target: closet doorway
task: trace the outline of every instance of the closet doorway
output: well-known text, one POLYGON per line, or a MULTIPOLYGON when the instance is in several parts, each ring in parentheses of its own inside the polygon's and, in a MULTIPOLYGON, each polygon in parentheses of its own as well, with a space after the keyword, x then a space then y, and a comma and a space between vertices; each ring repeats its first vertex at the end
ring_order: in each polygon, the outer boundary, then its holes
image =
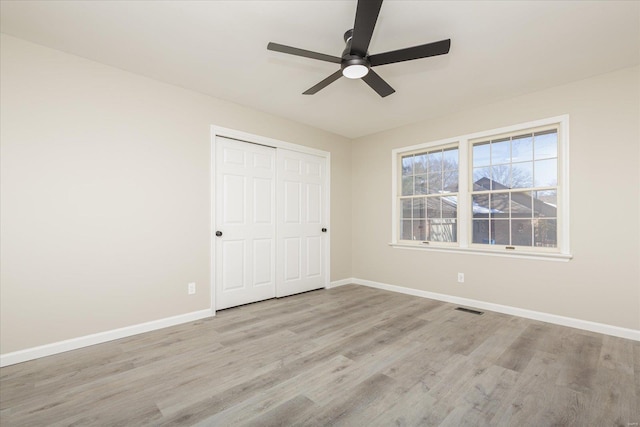
POLYGON ((276 297, 281 297, 328 286, 329 272, 329 223, 328 213, 329 157, 328 153, 245 134, 241 134, 234 138, 235 131, 214 128, 212 154, 213 226, 212 247, 213 309, 218 310, 276 297))

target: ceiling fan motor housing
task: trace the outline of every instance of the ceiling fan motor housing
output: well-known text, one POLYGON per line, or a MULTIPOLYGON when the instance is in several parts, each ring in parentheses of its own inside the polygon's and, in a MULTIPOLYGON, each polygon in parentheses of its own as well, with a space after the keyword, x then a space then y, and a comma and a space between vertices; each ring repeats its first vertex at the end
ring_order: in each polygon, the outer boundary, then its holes
POLYGON ((361 65, 370 68, 370 64, 368 60, 364 58, 359 57, 355 55, 346 55, 348 56, 343 56, 343 58, 341 64, 341 69, 344 69, 349 66, 357 65, 361 65))
MULTIPOLYGON (((353 34, 353 29, 348 29, 344 34, 344 38, 346 45, 341 57, 342 58, 341 65, 341 70, 345 71, 344 70, 349 67, 359 66, 366 67, 367 73, 370 68, 370 63, 365 54, 365 58, 351 53, 351 42, 353 34)), ((348 72, 344 75, 349 77, 348 72)))

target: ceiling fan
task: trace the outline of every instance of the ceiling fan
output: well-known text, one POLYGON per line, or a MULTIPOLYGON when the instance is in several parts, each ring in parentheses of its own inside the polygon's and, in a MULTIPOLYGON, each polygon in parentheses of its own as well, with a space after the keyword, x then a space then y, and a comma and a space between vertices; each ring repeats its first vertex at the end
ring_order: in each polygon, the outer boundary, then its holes
POLYGON ((344 37, 346 45, 341 57, 333 56, 270 42, 266 48, 269 50, 340 64, 340 69, 304 92, 305 95, 313 95, 342 76, 352 79, 361 79, 382 97, 386 97, 396 91, 370 68, 372 67, 445 54, 449 52, 451 40, 448 39, 412 47, 373 55, 369 55, 368 49, 383 0, 358 0, 354 28, 345 32, 344 37))

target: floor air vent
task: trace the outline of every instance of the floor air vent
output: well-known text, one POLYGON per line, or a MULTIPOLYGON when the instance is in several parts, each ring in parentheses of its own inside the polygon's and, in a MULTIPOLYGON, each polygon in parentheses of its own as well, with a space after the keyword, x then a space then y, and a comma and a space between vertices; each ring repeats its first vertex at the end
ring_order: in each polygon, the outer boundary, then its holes
POLYGON ((473 314, 477 315, 481 315, 485 313, 484 312, 467 308, 462 307, 458 307, 454 309, 460 311, 473 314))

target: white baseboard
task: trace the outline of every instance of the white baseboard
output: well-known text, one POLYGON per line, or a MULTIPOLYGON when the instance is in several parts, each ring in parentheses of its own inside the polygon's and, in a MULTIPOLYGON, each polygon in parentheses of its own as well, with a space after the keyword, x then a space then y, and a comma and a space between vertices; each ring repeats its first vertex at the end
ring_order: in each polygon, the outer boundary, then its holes
POLYGON ((625 328, 584 320, 567 317, 541 312, 497 304, 471 299, 436 293, 366 280, 356 278, 352 278, 346 282, 395 292, 461 305, 497 312, 550 323, 599 333, 633 340, 640 341, 640 330, 625 328))
POLYGON ((352 278, 346 278, 348 279, 343 279, 331 282, 328 288, 333 288, 349 284, 353 284, 356 279, 352 278))
POLYGON ((103 332, 80 337, 58 342, 0 355, 0 367, 3 367, 39 358, 85 347, 160 329, 194 321, 204 318, 213 316, 214 312, 210 309, 207 309, 171 317, 103 332))
MULTIPOLYGON (((349 278, 330 282, 329 289, 349 284, 354 284, 436 300, 471 307, 512 315, 609 335, 633 340, 640 341, 640 330, 631 329, 541 312, 448 295, 356 278, 349 278)), ((139 334, 194 321, 214 315, 214 311, 209 309, 199 311, 121 328, 58 342, 0 355, 0 367, 7 366, 39 358, 139 334)))

